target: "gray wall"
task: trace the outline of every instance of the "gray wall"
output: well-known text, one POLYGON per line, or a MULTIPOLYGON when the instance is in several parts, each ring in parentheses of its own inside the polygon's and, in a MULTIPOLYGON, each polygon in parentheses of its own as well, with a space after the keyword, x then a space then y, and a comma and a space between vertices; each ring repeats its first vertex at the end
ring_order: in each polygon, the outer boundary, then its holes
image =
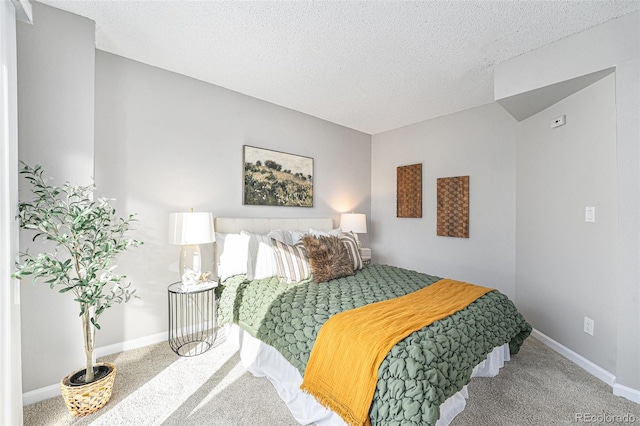
POLYGON ((515 296, 515 153, 517 122, 496 103, 431 120, 372 136, 372 249, 375 262, 397 265, 439 276, 467 281, 496 288, 511 297, 515 296), (470 175, 470 239, 436 236, 436 178, 470 175), (396 167, 416 163, 422 163, 423 183, 423 218, 396 218, 396 167))
POLYGON ((611 372, 615 372, 616 354, 612 349, 616 346, 617 313, 615 292, 617 273, 617 217, 615 76, 609 76, 522 122, 521 126, 522 136, 517 144, 517 227, 516 300, 524 316, 538 330, 611 372), (594 337, 583 332, 583 320, 585 316, 595 320, 594 337), (596 223, 585 223, 585 206, 596 206, 596 223), (567 125, 553 129, 548 125, 552 119, 566 113, 567 125))
MULTIPOLYGON (((98 194, 112 197, 119 214, 137 213, 139 222, 133 235, 146 245, 120 256, 118 269, 127 275, 137 289, 140 299, 112 308, 101 317, 102 330, 97 335, 97 348, 156 335, 167 331, 166 286, 178 279, 177 262, 180 248, 166 243, 169 212, 188 210, 213 211, 216 216, 312 217, 333 217, 337 227, 340 212, 356 211, 370 215, 370 136, 290 110, 173 73, 95 50, 93 22, 35 2, 33 26, 21 25, 18 34, 20 159, 30 163, 42 163, 57 183, 70 182, 86 183, 95 175, 98 194), (242 144, 314 157, 314 208, 242 206, 242 144)), ((66 374, 83 366, 82 337, 77 305, 68 297, 52 291, 45 285, 34 285, 24 282, 22 286, 22 332, 23 390, 27 392, 58 383, 66 374)), ((23 248, 29 245, 23 235, 21 242, 23 248)))
MULTIPOLYGON (((94 92, 94 60, 95 56, 94 25, 90 20, 33 2, 33 25, 19 22, 17 27, 19 147, 19 159, 31 165, 38 163, 44 166, 47 175, 55 178, 54 183, 60 185, 67 181, 87 184, 93 174, 94 92)), ((58 382, 68 373, 83 366, 84 355, 78 305, 66 294, 62 295, 50 289, 48 284, 33 284, 25 278, 21 285, 21 301, 23 391, 28 391, 58 382)), ((20 249, 35 252, 42 246, 31 242, 31 233, 20 232, 20 249)), ((21 179, 20 184, 20 197, 24 199, 27 188, 21 179)))
POLYGON ((505 97, 521 94, 615 66, 613 74, 518 124, 497 103, 372 136, 372 244, 375 260, 496 287, 512 297, 534 327, 615 376, 614 393, 636 398, 640 385, 640 310, 639 266, 640 252, 640 155, 638 118, 640 114, 638 12, 498 65, 496 72, 496 92, 505 97), (470 240, 435 236, 435 178, 470 174, 470 240), (423 219, 399 219, 395 217, 395 170, 397 166, 423 162, 423 219), (594 337, 583 333, 584 315, 596 320, 594 337), (584 223, 585 206, 596 206, 596 223, 584 223), (567 125, 551 130, 549 122, 562 113, 567 115, 567 125), (575 51, 590 53, 575 57, 575 51), (610 49, 623 42, 624 48, 610 49))
POLYGON ((617 364, 616 375, 618 383, 640 391, 640 308, 640 233, 640 218, 638 214, 640 207, 640 142, 640 59, 616 65, 617 152, 618 166, 618 210, 619 214, 618 235, 618 277, 616 298, 618 307, 617 348, 617 364))
MULTIPOLYGON (((616 311, 610 311, 604 308, 597 315, 610 317, 616 324, 616 343, 601 350, 594 345, 586 348, 579 354, 590 360, 600 359, 602 350, 608 350, 615 359, 614 373, 616 380, 613 393, 625 394, 625 387, 637 390, 633 397, 637 398, 640 382, 640 308, 640 217, 637 213, 640 209, 640 119, 640 81, 640 39, 638 31, 640 27, 640 12, 635 12, 497 65, 495 77, 496 97, 505 97, 527 92, 615 66, 616 150, 617 186, 610 189, 617 192, 617 265, 604 291, 615 297, 616 311)), ((558 323, 547 329, 555 336, 574 336, 568 341, 561 337, 560 343, 566 346, 574 345, 576 339, 582 339, 582 323, 558 323)), ((574 304, 589 303, 591 299, 599 298, 600 294, 580 292, 575 294, 574 304)), ((552 306, 540 305, 537 309, 539 317, 553 316, 552 306)), ((520 291, 521 287, 519 282, 515 284, 520 291)), ((600 333, 596 322, 596 334, 600 333)), ((581 123, 587 126, 591 123, 581 123)))
POLYGON ((95 152, 96 182, 99 193, 116 198, 115 206, 122 214, 137 213, 139 221, 135 235, 146 242, 143 246, 120 257, 119 267, 138 289, 139 299, 105 314, 105 324, 99 336, 100 344, 110 344, 167 330, 166 286, 178 279, 178 274, 169 268, 178 261, 180 247, 167 244, 168 213, 193 207, 195 211, 212 211, 217 216, 260 217, 333 217, 337 227, 340 212, 357 211, 370 215, 370 136, 306 115, 196 80, 107 53, 98 51, 96 57, 96 129, 95 152), (312 157, 314 161, 314 208, 251 206, 242 206, 242 148, 244 144, 312 157))

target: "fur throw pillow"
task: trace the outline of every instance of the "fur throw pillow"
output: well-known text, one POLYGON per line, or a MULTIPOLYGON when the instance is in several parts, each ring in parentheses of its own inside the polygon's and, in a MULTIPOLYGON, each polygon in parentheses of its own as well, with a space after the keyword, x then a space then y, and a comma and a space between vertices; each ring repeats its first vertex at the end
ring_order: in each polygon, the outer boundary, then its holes
POLYGON ((317 237, 305 236, 302 240, 307 253, 315 281, 319 283, 328 281, 337 278, 354 275, 353 263, 345 247, 340 238, 333 236, 325 236, 317 237))

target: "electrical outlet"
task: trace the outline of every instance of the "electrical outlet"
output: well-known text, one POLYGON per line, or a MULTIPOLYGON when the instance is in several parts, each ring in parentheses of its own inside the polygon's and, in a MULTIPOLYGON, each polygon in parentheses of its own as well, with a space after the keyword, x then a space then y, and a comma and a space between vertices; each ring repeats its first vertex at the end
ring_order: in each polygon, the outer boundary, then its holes
POLYGON ((594 332, 594 320, 587 317, 584 317, 584 332, 592 336, 593 336, 594 332))

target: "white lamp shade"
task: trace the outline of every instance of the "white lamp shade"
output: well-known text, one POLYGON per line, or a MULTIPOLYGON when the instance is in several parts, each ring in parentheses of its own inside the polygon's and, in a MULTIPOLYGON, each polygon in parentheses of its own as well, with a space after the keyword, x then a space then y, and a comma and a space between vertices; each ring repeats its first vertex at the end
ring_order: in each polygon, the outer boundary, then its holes
POLYGON ((169 244, 186 245, 191 245, 211 243, 215 241, 215 234, 213 218, 213 214, 206 212, 181 212, 177 213, 171 213, 169 219, 169 227, 168 240, 169 244))
POLYGON ((344 213, 346 214, 341 214, 340 225, 341 230, 344 232, 363 233, 367 233, 366 216, 365 214, 349 213, 344 213))

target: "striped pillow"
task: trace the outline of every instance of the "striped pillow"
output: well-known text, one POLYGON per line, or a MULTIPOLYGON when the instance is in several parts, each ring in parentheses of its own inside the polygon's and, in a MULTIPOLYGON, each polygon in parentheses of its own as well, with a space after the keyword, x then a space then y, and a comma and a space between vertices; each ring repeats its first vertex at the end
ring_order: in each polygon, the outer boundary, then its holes
POLYGON ((278 275, 281 281, 289 283, 302 281, 311 278, 311 269, 306 251, 302 243, 294 245, 289 245, 277 240, 272 239, 272 243, 278 268, 278 275))
POLYGON ((343 233, 341 240, 344 245, 351 260, 353 264, 354 271, 359 270, 363 268, 363 262, 359 250, 358 245, 353 234, 349 233, 343 233))

